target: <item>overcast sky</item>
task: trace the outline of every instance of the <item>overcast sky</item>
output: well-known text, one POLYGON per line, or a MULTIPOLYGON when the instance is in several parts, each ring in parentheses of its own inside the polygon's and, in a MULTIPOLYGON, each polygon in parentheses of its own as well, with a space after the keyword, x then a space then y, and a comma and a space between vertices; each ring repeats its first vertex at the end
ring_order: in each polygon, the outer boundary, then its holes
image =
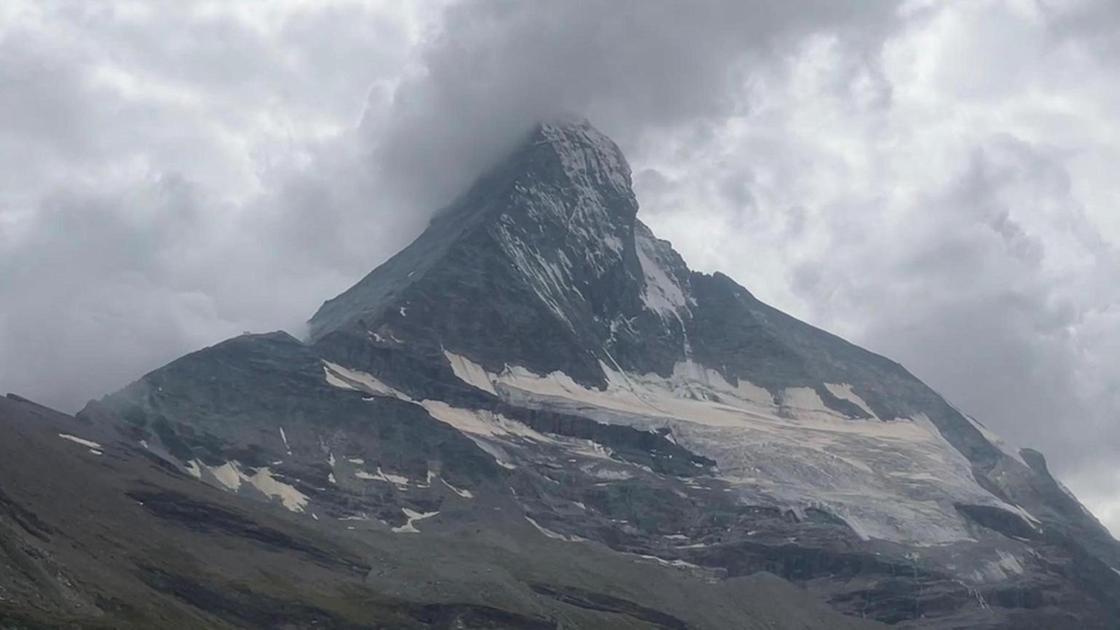
POLYGON ((1115 533, 1120 533, 1120 90, 1120 4, 1109 0, 983 0, 891 2, 803 0, 497 2, 488 0, 196 2, 6 0, 0 4, 0 387, 70 411, 187 352, 242 332, 283 328, 297 334, 320 302, 344 289, 415 236, 431 214, 538 119, 562 113, 583 114, 622 145, 634 170, 642 217, 698 270, 727 272, 767 302, 899 361, 1012 443, 1043 449, 1055 470, 1115 533))

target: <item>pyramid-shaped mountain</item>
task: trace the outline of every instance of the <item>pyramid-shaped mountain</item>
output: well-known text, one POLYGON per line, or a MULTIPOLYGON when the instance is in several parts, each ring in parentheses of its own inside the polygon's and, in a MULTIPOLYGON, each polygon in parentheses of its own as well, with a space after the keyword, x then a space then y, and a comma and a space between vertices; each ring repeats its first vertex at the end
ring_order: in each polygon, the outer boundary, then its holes
MULTIPOLYGON (((131 575, 117 586, 77 594, 103 616, 126 589, 236 627, 266 627, 276 619, 333 626, 591 628, 872 627, 874 622, 933 628, 1113 628, 1120 615, 1120 546, 1049 473, 1038 452, 1015 452, 897 364, 772 309, 725 275, 697 273, 640 221, 626 160, 615 144, 582 120, 538 125, 513 152, 434 218, 420 238, 314 313, 306 341, 281 333, 241 336, 181 358, 67 419, 22 401, 6 402, 9 417, 41 416, 48 431, 25 438, 64 463, 68 482, 81 477, 107 502, 130 496, 127 510, 180 551, 140 554, 161 560, 117 560, 102 572, 131 575), (203 557, 235 577, 216 590, 203 557), (322 585, 314 598, 300 580, 315 574, 322 585)), ((15 500, 0 492, 0 526, 18 528, 31 556, 62 553, 32 508, 38 490, 15 500)), ((46 580, 25 570, 7 588, 46 580)), ((62 520, 68 511, 53 505, 47 515, 62 520)))

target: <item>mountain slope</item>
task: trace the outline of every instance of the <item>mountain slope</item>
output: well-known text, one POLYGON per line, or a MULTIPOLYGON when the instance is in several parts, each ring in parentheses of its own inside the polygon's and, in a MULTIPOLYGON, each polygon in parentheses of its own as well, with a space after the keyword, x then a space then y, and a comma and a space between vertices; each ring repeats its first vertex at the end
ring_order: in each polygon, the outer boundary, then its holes
POLYGON ((310 320, 314 345, 323 355, 378 376, 412 396, 434 395, 462 406, 494 410, 495 403, 448 391, 449 372, 507 404, 666 434, 692 454, 717 464, 709 473, 747 504, 795 512, 817 507, 843 524, 833 538, 851 537, 876 553, 884 542, 904 546, 893 555, 906 559, 917 545, 930 568, 976 589, 1007 581, 1038 595, 1065 590, 1022 568, 1043 544, 1056 549, 1057 555, 1096 559, 1055 580, 1076 582, 1073 591, 1110 592, 1117 587, 1108 568, 1120 565, 1116 544, 1106 531, 1051 478, 1039 456, 1004 452, 996 438, 898 365, 766 306, 723 274, 708 275, 690 271, 680 256, 637 220, 627 164, 616 146, 584 122, 541 126, 521 149, 437 218, 418 245, 450 223, 460 227, 443 258, 435 257, 399 291, 369 292, 369 287, 388 286, 413 267, 407 258, 392 259, 338 299, 329 302, 310 320), (395 378, 402 356, 430 365, 428 379, 395 378))
POLYGON ((311 518, 202 484, 148 448, 122 437, 115 427, 82 421, 11 396, 0 399, 0 427, 7 439, 0 441, 0 628, 602 628, 744 627, 749 628, 868 628, 872 625, 841 618, 800 590, 770 575, 712 585, 650 562, 636 564, 622 556, 535 539, 535 532, 482 533, 471 537, 444 535, 411 536, 352 528, 345 522, 311 518))
MULTIPOLYGON (((639 221, 626 160, 614 144, 584 121, 540 124, 521 146, 436 217, 416 241, 315 313, 306 343, 282 333, 240 336, 177 360, 83 410, 75 421, 109 451, 164 464, 178 486, 221 490, 222 500, 251 515, 269 514, 370 565, 359 588, 411 604, 488 606, 528 627, 543 620, 569 627, 743 627, 756 618, 761 627, 841 627, 809 602, 822 598, 849 620, 872 619, 910 628, 1115 628, 1120 617, 1120 546, 1050 475, 1040 454, 1006 452, 997 438, 898 365, 764 305, 725 275, 698 273, 639 221), (407 569, 380 570, 377 559, 406 553, 419 554, 407 569), (800 591, 757 572, 773 573, 808 590, 800 591)), ((479 627, 504 625, 483 614, 479 627)))

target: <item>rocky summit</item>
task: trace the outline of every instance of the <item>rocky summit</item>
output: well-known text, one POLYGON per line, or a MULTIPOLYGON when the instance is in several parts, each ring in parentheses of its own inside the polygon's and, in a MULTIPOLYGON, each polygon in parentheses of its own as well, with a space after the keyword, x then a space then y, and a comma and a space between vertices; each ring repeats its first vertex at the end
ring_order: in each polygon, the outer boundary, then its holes
POLYGON ((1011 451, 979 421, 959 410, 897 364, 771 308, 725 275, 698 273, 641 222, 626 160, 615 144, 582 120, 538 125, 511 154, 434 217, 422 236, 314 314, 305 341, 281 332, 237 337, 178 359, 70 417, 10 394, 0 411, 0 628, 822 628, 1120 628, 1120 545, 1051 474, 1037 451, 1011 451))

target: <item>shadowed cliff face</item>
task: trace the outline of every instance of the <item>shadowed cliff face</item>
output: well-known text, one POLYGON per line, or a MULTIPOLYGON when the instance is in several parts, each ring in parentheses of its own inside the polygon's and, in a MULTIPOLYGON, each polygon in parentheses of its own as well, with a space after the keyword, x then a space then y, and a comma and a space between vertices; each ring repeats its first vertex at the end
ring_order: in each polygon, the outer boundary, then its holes
MULTIPOLYGON (((805 587, 780 601, 823 600, 848 617, 921 627, 1111 627, 1120 610, 1120 551, 1101 526, 1049 475, 1040 454, 1006 452, 998 439, 897 365, 773 309, 725 276, 694 273, 674 250, 639 221, 628 168, 618 148, 584 121, 540 125, 517 150, 440 213, 416 241, 314 314, 307 342, 282 334, 244 335, 184 357, 86 408, 74 422, 76 438, 98 444, 93 462, 141 461, 177 482, 130 485, 122 491, 156 523, 179 523, 204 538, 222 536, 269 547, 289 577, 302 563, 365 574, 357 598, 319 600, 253 584, 232 592, 205 586, 194 569, 148 562, 133 571, 144 588, 172 595, 187 608, 227 610, 225 621, 253 625, 280 623, 264 611, 288 601, 291 619, 344 627, 367 620, 349 606, 367 597, 422 627, 741 627, 744 619, 772 619, 775 627, 834 627, 837 618, 809 606, 803 614, 750 599, 771 579, 746 577, 765 571, 805 587), (193 495, 194 490, 222 498, 218 505, 193 495), (285 524, 257 522, 258 511, 285 524)), ((52 520, 0 494, 0 508, 32 538, 51 535, 52 520)))

